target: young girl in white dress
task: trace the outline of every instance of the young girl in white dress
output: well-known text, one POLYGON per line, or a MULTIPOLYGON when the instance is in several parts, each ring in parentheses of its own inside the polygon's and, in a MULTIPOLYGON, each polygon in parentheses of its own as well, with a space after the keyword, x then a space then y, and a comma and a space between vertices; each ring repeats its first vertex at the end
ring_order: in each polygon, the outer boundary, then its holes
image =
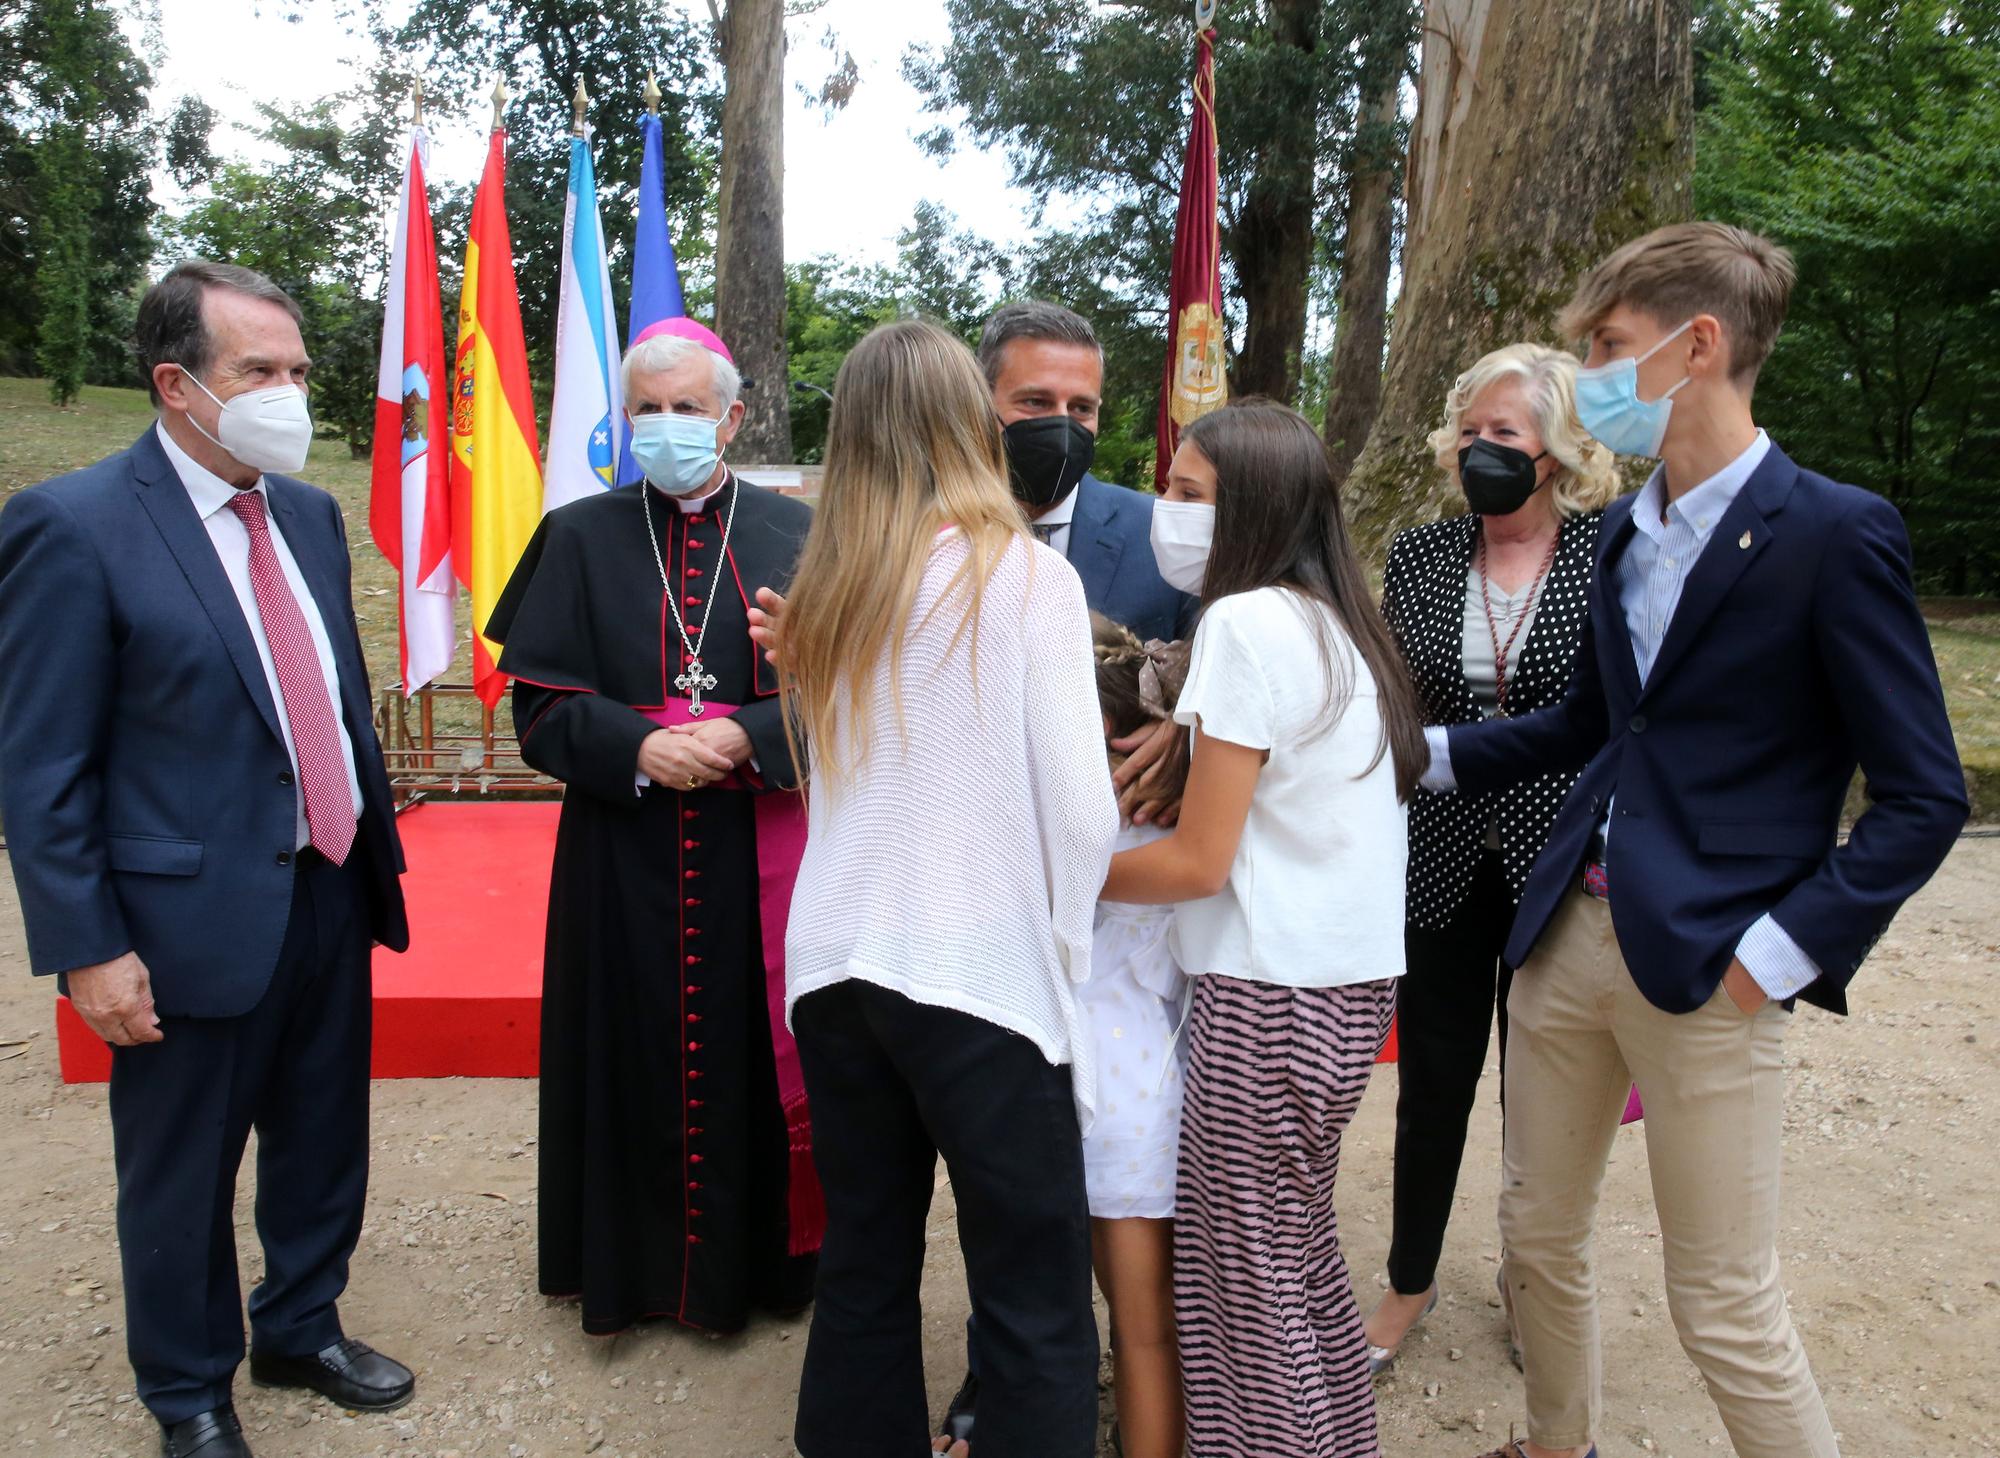
MULTIPOLYGON (((1094 1051, 1098 1083, 1096 1119, 1082 1141, 1096 1275, 1110 1309, 1119 1441, 1126 1458, 1178 1458, 1184 1446, 1180 1375, 1173 1311, 1172 1221, 1183 1086, 1183 1059, 1176 1035, 1184 1003, 1185 979, 1168 946, 1172 906, 1098 902, 1089 980, 1077 988, 1077 1003, 1094 1051)), ((1186 644, 1144 643, 1109 618, 1091 614, 1097 682, 1107 740, 1119 739, 1171 717, 1187 665, 1186 644)), ((1143 845, 1169 833, 1154 825, 1124 825, 1114 843, 1117 851, 1143 845)))

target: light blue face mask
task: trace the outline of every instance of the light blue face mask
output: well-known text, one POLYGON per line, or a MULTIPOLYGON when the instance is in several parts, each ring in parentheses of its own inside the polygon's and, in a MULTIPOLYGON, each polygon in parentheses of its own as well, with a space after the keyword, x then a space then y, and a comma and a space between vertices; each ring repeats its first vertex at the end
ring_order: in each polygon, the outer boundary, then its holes
POLYGON ((1655 401, 1640 401, 1637 391, 1637 366, 1687 330, 1693 324, 1691 318, 1639 356, 1623 358, 1595 368, 1578 370, 1575 383, 1576 408, 1580 422, 1591 435, 1615 453, 1658 458, 1671 413, 1673 396, 1692 379, 1685 377, 1655 401))
POLYGON ((631 450, 650 483, 674 497, 690 497, 703 489, 712 477, 721 454, 718 439, 720 420, 656 411, 634 418, 631 450))

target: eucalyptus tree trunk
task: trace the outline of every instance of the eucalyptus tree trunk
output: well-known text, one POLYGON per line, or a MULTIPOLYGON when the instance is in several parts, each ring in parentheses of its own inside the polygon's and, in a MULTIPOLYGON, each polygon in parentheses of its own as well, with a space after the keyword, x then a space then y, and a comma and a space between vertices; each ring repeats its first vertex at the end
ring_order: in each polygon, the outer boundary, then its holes
POLYGON ((1394 211, 1400 155, 1360 144, 1363 139, 1393 137, 1399 118, 1399 88, 1403 70, 1400 65, 1374 81, 1375 95, 1364 99, 1358 143, 1348 177, 1348 200, 1336 309, 1334 347, 1329 376, 1323 435, 1336 481, 1345 482, 1379 410, 1382 396, 1389 279, 1392 260, 1394 211))
POLYGON ((1432 518, 1455 503, 1424 439, 1440 423, 1445 395, 1455 375, 1492 347, 1523 339, 1558 344, 1553 320, 1583 272, 1617 246, 1656 227, 1688 217, 1693 134, 1690 0, 1426 0, 1417 115, 1410 146, 1402 290, 1394 321, 1380 412, 1346 486, 1347 512, 1363 542, 1378 548, 1397 527, 1432 518))
MULTIPOLYGON (((1236 268, 1246 312, 1243 348, 1231 364, 1232 395, 1261 395, 1289 403, 1297 399, 1307 313, 1309 280, 1315 253, 1317 98, 1302 94, 1280 127, 1260 147, 1236 225, 1230 231, 1228 252, 1236 268)), ((1310 54, 1319 44, 1320 0, 1269 0, 1268 37, 1272 46, 1310 54)), ((1218 78, 1218 97, 1227 97, 1227 75, 1218 78)))
POLYGON ((745 462, 789 462, 792 458, 789 370, 785 327, 787 297, 784 270, 783 183, 785 0, 731 0, 720 13, 712 1, 725 67, 716 281, 716 330, 727 342, 750 388, 745 391, 746 416, 731 456, 745 462))

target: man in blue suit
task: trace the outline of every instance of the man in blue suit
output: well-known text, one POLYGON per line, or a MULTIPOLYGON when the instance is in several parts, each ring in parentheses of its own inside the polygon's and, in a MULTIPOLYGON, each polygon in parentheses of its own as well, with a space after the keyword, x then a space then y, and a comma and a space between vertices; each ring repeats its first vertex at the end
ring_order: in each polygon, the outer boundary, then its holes
POLYGON ((1505 958, 1512 964, 1501 1234, 1525 1367, 1529 1438, 1488 1458, 1583 1458, 1602 1429, 1591 1231, 1603 1171, 1630 1082, 1640 1091, 1671 1316, 1741 1458, 1836 1458, 1834 1430, 1786 1306, 1777 1259, 1783 1040, 1795 998, 1845 1013, 1847 985, 1900 906, 1941 864, 1969 810, 1899 515, 1883 498, 1798 467, 1753 423, 1752 387, 1782 323, 1795 268, 1784 250, 1738 228, 1698 222, 1664 228, 1617 251, 1585 280, 1562 323, 1591 346, 1576 388, 1581 421, 1612 449, 1662 461, 1644 488, 1606 511, 1584 643, 1567 700, 1537 714, 1433 731, 1429 788, 1483 790, 1555 769, 1583 768, 1527 884, 1505 958), (1873 802, 1840 845, 1838 820, 1858 763, 1873 802))
MULTIPOLYGON (((1037 537, 1065 556, 1081 578, 1088 607, 1125 626, 1143 641, 1185 639, 1192 635, 1198 602, 1162 579, 1150 541, 1155 496, 1108 484, 1090 474, 1102 402, 1103 356, 1093 329, 1080 315, 1049 302, 1023 301, 1004 306, 987 321, 978 351, 1003 428, 1012 484, 1037 537)), ((1186 731, 1165 721, 1117 744, 1128 757, 1116 776, 1121 812, 1136 823, 1174 823, 1178 802, 1153 792, 1156 776, 1169 770, 1186 749, 1186 731)))
POLYGON ((250 1452, 230 1399, 244 1347, 232 1208, 248 1132, 259 1133, 257 1221, 267 1269, 248 1302, 253 1380, 320 1391, 345 1408, 390 1409, 410 1399, 411 1371, 344 1335, 336 1308, 362 1221, 367 1176, 371 944, 406 947, 401 854, 350 597, 349 561, 340 512, 330 496, 282 473, 302 467, 312 435, 298 306, 258 273, 199 262, 175 267, 141 302, 136 344, 160 418, 128 451, 16 495, 0 521, 0 794, 34 973, 52 976, 114 1052, 110 1093, 129 1355, 167 1458, 240 1458, 250 1452))

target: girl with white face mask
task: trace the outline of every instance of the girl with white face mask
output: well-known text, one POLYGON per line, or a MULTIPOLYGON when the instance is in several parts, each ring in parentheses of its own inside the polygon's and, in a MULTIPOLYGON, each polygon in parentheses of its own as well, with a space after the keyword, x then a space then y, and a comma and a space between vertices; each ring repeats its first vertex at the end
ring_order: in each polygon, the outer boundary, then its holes
POLYGON ((1376 1448, 1361 1321, 1330 1218, 1301 1239, 1286 1211, 1325 1207, 1337 1169, 1339 1142, 1387 1033, 1403 963, 1404 803, 1424 765, 1419 708, 1348 536, 1320 438, 1303 416, 1275 403, 1245 403, 1206 415, 1185 431, 1152 523, 1156 558, 1169 583, 1201 593, 1202 611, 1175 718, 1196 732, 1180 822, 1171 836, 1114 855, 1103 900, 1176 905, 1169 946, 1194 985, 1177 1183, 1175 1309, 1183 1349, 1189 1452, 1279 1451, 1322 1458, 1376 1448))

